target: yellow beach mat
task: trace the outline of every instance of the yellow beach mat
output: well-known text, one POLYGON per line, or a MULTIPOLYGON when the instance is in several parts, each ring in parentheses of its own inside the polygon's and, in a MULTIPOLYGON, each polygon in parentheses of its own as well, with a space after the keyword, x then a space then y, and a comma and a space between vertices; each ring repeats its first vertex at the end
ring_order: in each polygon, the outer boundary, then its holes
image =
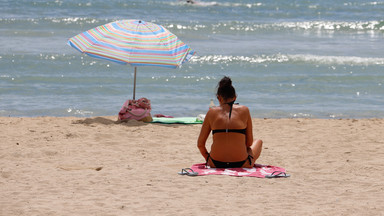
POLYGON ((200 120, 199 120, 195 117, 184 117, 166 118, 162 117, 158 118, 159 117, 153 117, 153 121, 149 123, 154 123, 171 124, 201 124, 204 122, 200 120))

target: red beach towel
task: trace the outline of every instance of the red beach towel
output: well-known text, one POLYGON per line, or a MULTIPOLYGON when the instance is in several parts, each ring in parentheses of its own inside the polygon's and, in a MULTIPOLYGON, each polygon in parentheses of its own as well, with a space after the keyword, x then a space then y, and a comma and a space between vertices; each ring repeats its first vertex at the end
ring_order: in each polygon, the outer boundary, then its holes
POLYGON ((205 163, 200 163, 202 164, 196 164, 192 165, 191 169, 195 172, 197 172, 199 176, 206 175, 225 175, 241 177, 244 176, 252 177, 265 178, 265 176, 270 175, 274 172, 286 172, 285 168, 277 167, 278 166, 265 165, 257 164, 252 168, 206 168, 205 163))

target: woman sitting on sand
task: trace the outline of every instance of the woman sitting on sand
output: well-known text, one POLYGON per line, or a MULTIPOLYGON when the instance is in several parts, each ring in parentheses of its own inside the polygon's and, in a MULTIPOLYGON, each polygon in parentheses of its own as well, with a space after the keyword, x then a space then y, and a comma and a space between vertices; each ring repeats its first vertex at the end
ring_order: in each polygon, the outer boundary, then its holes
POLYGON ((253 140, 252 125, 252 119, 248 107, 235 104, 234 103, 236 99, 236 93, 231 80, 229 77, 223 77, 218 85, 217 96, 220 106, 211 108, 207 113, 202 126, 197 145, 202 155, 206 160, 208 165, 213 168, 225 168, 244 167, 248 168, 253 167, 255 162, 260 155, 262 148, 262 140, 253 140), (205 145, 211 130, 213 135, 213 142, 211 146, 211 151, 209 154, 205 145))

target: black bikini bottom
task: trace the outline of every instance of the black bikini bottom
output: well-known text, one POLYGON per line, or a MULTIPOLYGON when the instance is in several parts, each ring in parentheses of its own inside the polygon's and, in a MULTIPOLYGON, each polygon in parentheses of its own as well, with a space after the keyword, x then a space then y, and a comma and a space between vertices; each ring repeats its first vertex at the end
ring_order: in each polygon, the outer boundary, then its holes
POLYGON ((248 159, 250 166, 252 163, 253 156, 249 155, 248 156, 245 160, 236 162, 223 162, 215 160, 209 155, 208 156, 206 165, 208 165, 208 159, 211 158, 211 160, 215 166, 215 168, 239 168, 243 166, 247 161, 248 159))

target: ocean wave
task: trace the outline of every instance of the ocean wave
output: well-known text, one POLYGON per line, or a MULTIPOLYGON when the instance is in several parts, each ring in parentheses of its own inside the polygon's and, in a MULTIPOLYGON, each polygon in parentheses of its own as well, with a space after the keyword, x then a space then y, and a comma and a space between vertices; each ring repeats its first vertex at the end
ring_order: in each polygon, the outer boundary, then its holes
MULTIPOLYGON (((194 64, 235 64, 240 63, 257 64, 266 63, 264 64, 273 63, 292 63, 297 64, 301 63, 325 65, 343 65, 382 66, 384 65, 384 58, 363 57, 353 56, 327 56, 307 54, 274 54, 270 55, 255 55, 251 56, 227 55, 208 55, 202 56, 194 55, 188 62, 194 64)), ((4 62, 19 61, 25 61, 29 59, 33 61, 41 61, 64 62, 70 65, 72 61, 80 61, 80 65, 87 65, 91 66, 96 65, 108 67, 112 64, 108 61, 100 61, 80 55, 66 54, 41 54, 35 55, 27 55, 23 54, 19 55, 11 54, 6 54, 0 55, 0 57, 4 62)))
POLYGON ((384 65, 384 58, 371 58, 352 56, 329 56, 307 55, 291 55, 278 54, 274 55, 267 55, 245 56, 217 55, 197 56, 193 57, 189 62, 195 63, 218 64, 240 63, 245 62, 253 64, 268 63, 286 63, 290 62, 295 63, 309 63, 313 64, 334 65, 384 65))
MULTIPOLYGON (((211 1, 204 1, 194 0, 195 4, 187 3, 187 1, 180 0, 172 2, 155 2, 160 3, 168 4, 172 6, 176 6, 185 5, 200 7, 208 7, 215 6, 226 7, 237 8, 235 7, 244 8, 267 7, 274 7, 282 10, 288 8, 302 8, 317 9, 321 6, 326 9, 330 9, 329 5, 308 1, 310 2, 304 2, 301 4, 297 2, 285 2, 282 5, 280 1, 274 2, 275 1, 262 2, 233 2, 211 1)), ((376 1, 370 2, 346 2, 341 5, 345 7, 348 6, 367 7, 380 5, 384 5, 384 2, 376 1)))
POLYGON ((165 26, 170 29, 195 30, 202 30, 217 33, 221 33, 230 31, 237 32, 245 32, 272 31, 294 30, 315 31, 358 31, 356 32, 365 31, 377 31, 384 32, 384 20, 380 21, 358 21, 354 22, 336 21, 317 21, 295 22, 264 23, 251 23, 239 21, 227 22, 221 22, 208 24, 200 22, 193 24, 188 24, 187 25, 170 23, 165 26))
POLYGON ((380 5, 384 5, 384 2, 373 1, 371 2, 355 3, 350 2, 348 3, 344 3, 344 5, 349 5, 358 4, 358 6, 370 6, 374 5, 372 6, 380 5))
POLYGON ((209 7, 213 6, 230 7, 241 7, 250 8, 264 6, 267 4, 259 2, 251 3, 253 2, 243 3, 230 2, 212 1, 195 1, 195 4, 187 3, 187 1, 183 1, 179 0, 178 2, 170 2, 167 4, 174 6, 187 5, 199 7, 209 7))
POLYGON ((362 22, 364 21, 349 22, 345 22, 339 21, 341 22, 333 21, 320 21, 298 22, 288 22, 276 23, 268 25, 262 25, 262 28, 266 28, 266 29, 270 28, 275 29, 275 28, 280 29, 285 29, 314 30, 356 30, 360 31, 373 30, 384 30, 384 22, 383 20, 381 21, 370 21, 362 22))
POLYGON ((60 18, 54 17, 44 17, 42 18, 0 18, 0 22, 3 26, 4 27, 8 26, 11 27, 17 27, 17 25, 20 25, 25 28, 27 26, 31 25, 35 25, 48 24, 50 27, 54 27, 54 25, 69 25, 73 24, 77 25, 92 24, 106 24, 104 23, 115 21, 111 19, 106 19, 83 17, 64 17, 60 18), (49 25, 50 24, 55 24, 53 25, 49 25))
MULTIPOLYGON (((67 1, 60 0, 36 1, 20 0, 5 4, 9 7, 18 7, 23 6, 41 8, 47 8, 51 7, 58 8, 98 8, 102 7, 113 8, 126 8, 128 9, 133 7, 144 6, 184 6, 209 7, 213 6, 237 8, 271 7, 279 7, 279 9, 290 8, 312 8, 315 6, 319 7, 321 6, 328 9, 333 8, 331 5, 318 1, 297 2, 297 1, 292 2, 286 1, 282 3, 281 1, 237 1, 239 2, 231 1, 216 1, 198 0, 194 0, 194 4, 189 3, 185 0, 175 0, 171 1, 167 0, 153 0, 143 1, 139 0, 125 1, 105 1, 99 0, 87 1, 65 0, 67 1)), ((345 2, 339 5, 345 7, 351 6, 358 7, 368 7, 384 5, 384 2, 378 1, 372 1, 368 2, 345 2)))
MULTIPOLYGON (((247 32, 270 31, 302 30, 307 31, 353 31, 357 32, 366 31, 375 31, 384 32, 384 20, 360 21, 355 21, 351 22, 345 21, 314 21, 292 22, 257 23, 253 22, 237 21, 218 22, 192 21, 188 22, 188 23, 180 21, 169 21, 149 20, 152 22, 162 25, 170 30, 186 30, 217 33, 234 32, 247 32)), ((96 26, 115 21, 117 19, 104 18, 78 17, 46 17, 42 18, 0 18, 0 23, 3 27, 3 29, 14 29, 20 26, 20 28, 25 28, 29 26, 38 26, 42 28, 46 28, 59 29, 65 27, 77 28, 85 26, 96 26)))

